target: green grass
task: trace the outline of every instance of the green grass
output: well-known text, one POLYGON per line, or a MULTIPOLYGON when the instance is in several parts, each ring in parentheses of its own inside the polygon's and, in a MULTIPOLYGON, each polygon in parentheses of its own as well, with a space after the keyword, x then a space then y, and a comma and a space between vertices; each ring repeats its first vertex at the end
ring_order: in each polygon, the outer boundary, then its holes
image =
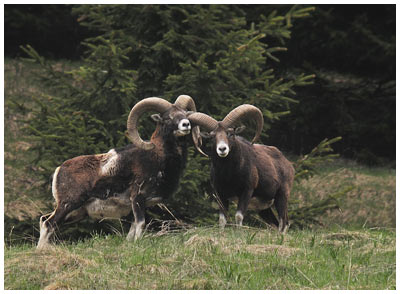
POLYGON ((334 224, 342 226, 369 227, 385 227, 394 228, 396 225, 396 169, 380 167, 368 167, 358 164, 353 161, 341 159, 337 159, 333 162, 322 166, 318 168, 318 174, 311 178, 295 184, 291 194, 291 199, 298 201, 302 205, 312 204, 315 201, 324 199, 329 195, 333 194, 348 186, 354 188, 339 200, 340 210, 334 210, 320 217, 320 221, 325 224, 334 224))
POLYGON ((273 231, 245 227, 241 228, 227 227, 223 232, 213 226, 185 230, 152 234, 146 234, 144 238, 135 243, 126 242, 124 237, 118 235, 96 236, 86 241, 73 244, 58 244, 46 251, 37 251, 30 245, 13 246, 5 248, 5 258, 4 281, 5 289, 161 289, 365 289, 395 289, 396 274, 395 253, 395 231, 382 229, 347 230, 343 229, 329 230, 290 231, 285 237, 273 231))

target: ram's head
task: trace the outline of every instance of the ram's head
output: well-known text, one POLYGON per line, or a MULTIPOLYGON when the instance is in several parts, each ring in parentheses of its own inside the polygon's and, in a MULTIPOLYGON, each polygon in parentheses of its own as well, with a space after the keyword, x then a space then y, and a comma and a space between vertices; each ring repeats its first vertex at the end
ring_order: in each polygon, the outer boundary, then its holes
POLYGON ((136 104, 132 109, 128 117, 127 126, 127 134, 132 143, 140 148, 147 150, 151 150, 155 147, 154 143, 150 141, 144 141, 140 136, 138 130, 138 121, 143 114, 147 112, 158 112, 150 117, 162 127, 163 131, 176 137, 186 136, 192 131, 193 142, 196 148, 200 151, 201 141, 199 127, 192 128, 190 121, 188 120, 188 116, 196 111, 196 107, 193 99, 187 95, 180 95, 173 104, 164 99, 156 97, 152 97, 144 99, 136 104))
POLYGON ((259 137, 262 131, 264 121, 262 113, 257 107, 248 104, 244 104, 237 107, 227 114, 222 121, 218 121, 206 114, 198 112, 189 115, 188 117, 189 121, 195 125, 200 127, 206 131, 201 133, 201 135, 207 138, 211 138, 213 143, 213 148, 219 157, 227 157, 235 143, 236 137, 244 128, 243 126, 236 127, 236 125, 245 119, 250 119, 256 121, 256 133, 252 141, 253 144, 259 137))

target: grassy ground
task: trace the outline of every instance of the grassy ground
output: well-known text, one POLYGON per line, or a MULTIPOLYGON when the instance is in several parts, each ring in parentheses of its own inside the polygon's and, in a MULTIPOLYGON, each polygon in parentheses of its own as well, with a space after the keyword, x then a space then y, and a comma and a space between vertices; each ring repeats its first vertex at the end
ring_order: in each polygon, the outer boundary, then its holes
POLYGON ((129 243, 121 236, 95 236, 85 242, 66 245, 59 244, 49 250, 37 251, 30 245, 5 248, 5 267, 4 271, 5 289, 395 289, 396 274, 395 253, 395 232, 391 230, 347 230, 343 229, 306 231, 290 231, 286 236, 282 236, 273 231, 245 227, 241 228, 229 227, 222 231, 214 227, 202 227, 179 231, 148 234, 136 243, 129 243))
POLYGON ((343 226, 370 227, 385 227, 394 228, 396 225, 396 173, 395 169, 379 167, 367 167, 348 160, 340 159, 336 159, 335 161, 320 167, 316 176, 306 180, 302 180, 294 185, 291 197, 303 205, 312 203, 315 201, 323 199, 328 195, 333 194, 347 186, 354 188, 339 200, 341 210, 333 210, 322 217, 320 221, 326 224, 335 224, 343 226))

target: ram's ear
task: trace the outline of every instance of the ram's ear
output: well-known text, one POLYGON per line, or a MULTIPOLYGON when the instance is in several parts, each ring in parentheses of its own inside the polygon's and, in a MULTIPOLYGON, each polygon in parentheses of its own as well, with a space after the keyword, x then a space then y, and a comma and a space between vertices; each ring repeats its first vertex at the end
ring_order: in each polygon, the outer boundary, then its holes
POLYGON ((151 116, 152 120, 156 122, 161 122, 159 123, 163 122, 163 121, 162 117, 158 114, 152 114, 151 116))
POLYGON ((243 124, 242 126, 240 126, 234 129, 235 136, 236 135, 242 133, 245 129, 246 128, 243 124))

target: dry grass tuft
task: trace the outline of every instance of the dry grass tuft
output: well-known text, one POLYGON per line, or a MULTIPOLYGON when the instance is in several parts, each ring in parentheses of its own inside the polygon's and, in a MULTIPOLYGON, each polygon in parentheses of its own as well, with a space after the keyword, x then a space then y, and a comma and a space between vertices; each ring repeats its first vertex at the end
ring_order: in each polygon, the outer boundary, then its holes
POLYGON ((68 285, 62 282, 58 281, 56 281, 44 287, 44 290, 73 290, 68 285))
POLYGON ((26 271, 41 269, 41 271, 47 275, 62 274, 65 272, 65 268, 72 269, 84 268, 88 266, 96 267, 96 263, 93 260, 87 259, 77 254, 70 252, 66 249, 60 246, 54 246, 41 250, 31 249, 28 251, 19 253, 13 258, 9 260, 5 269, 5 273, 13 267, 23 263, 26 271))
POLYGON ((341 232, 337 233, 331 233, 324 235, 323 234, 323 239, 328 240, 350 241, 353 240, 366 240, 370 238, 370 235, 360 232, 341 232))
POLYGON ((271 244, 267 245, 259 244, 253 244, 245 247, 245 248, 249 253, 256 254, 262 254, 271 253, 277 255, 281 257, 288 257, 292 255, 300 250, 300 248, 286 247, 288 246, 281 245, 277 245, 271 244))
POLYGON ((216 238, 208 236, 200 236, 197 234, 195 234, 186 241, 185 244, 187 246, 196 246, 208 244, 214 246, 219 244, 220 242, 221 241, 216 238))

